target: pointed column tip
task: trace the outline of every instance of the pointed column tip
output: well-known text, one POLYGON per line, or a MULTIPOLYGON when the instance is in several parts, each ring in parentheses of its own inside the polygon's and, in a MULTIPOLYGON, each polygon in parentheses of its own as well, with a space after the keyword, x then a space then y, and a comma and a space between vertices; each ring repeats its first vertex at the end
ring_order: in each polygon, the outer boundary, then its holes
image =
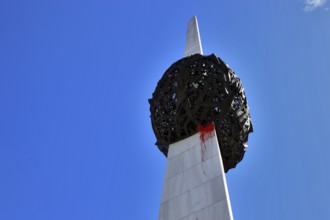
POLYGON ((204 54, 203 53, 200 36, 197 18, 195 15, 189 20, 188 25, 186 37, 186 44, 184 56, 186 57, 197 53, 202 54, 204 54))

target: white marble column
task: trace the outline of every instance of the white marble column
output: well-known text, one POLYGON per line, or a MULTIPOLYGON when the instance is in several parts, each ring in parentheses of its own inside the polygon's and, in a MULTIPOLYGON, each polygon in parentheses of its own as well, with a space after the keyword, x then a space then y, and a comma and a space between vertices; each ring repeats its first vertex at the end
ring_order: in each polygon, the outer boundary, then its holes
POLYGON ((163 186, 163 191, 158 220, 233 220, 231 208, 222 160, 215 131, 210 134, 205 136, 205 142, 201 143, 200 132, 194 135, 176 143, 170 145, 168 155, 166 166, 166 171, 163 186))
POLYGON ((188 26, 186 36, 186 45, 184 53, 184 57, 185 57, 196 54, 196 53, 203 54, 202 46, 201 41, 200 35, 197 18, 195 15, 188 23, 188 26))

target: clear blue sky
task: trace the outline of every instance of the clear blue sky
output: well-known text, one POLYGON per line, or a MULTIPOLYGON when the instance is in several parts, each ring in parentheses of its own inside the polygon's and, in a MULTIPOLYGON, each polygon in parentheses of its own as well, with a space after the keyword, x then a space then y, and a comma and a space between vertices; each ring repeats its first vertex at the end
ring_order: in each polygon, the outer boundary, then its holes
POLYGON ((243 161, 226 175, 235 220, 328 220, 330 215, 330 120, 329 116, 330 108, 329 90, 330 80, 330 3, 325 0, 316 0, 307 5, 305 0, 199 1, 150 0, 130 1, 99 0, 87 1, 76 0, 36 1, 1 0, 0 5, 0 220, 157 220, 166 160, 154 145, 156 139, 151 129, 148 100, 165 70, 175 61, 183 57, 187 22, 193 15, 197 15, 205 54, 215 53, 228 63, 241 79, 246 91, 255 131, 250 137, 248 150, 243 161))

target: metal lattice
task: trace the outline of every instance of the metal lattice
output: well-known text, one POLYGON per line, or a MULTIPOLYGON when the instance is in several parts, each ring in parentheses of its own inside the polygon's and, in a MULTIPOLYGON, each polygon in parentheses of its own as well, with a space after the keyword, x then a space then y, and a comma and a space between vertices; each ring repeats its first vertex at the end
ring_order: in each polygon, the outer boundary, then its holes
POLYGON ((152 99, 149 99, 152 125, 157 141, 156 146, 167 156, 169 145, 197 133, 197 124, 206 125, 213 122, 215 126, 223 161, 225 172, 234 167, 242 160, 247 146, 248 134, 253 130, 244 90, 239 78, 235 74, 222 60, 214 55, 206 56, 195 54, 195 55, 184 58, 174 63, 164 74, 154 91, 152 99))

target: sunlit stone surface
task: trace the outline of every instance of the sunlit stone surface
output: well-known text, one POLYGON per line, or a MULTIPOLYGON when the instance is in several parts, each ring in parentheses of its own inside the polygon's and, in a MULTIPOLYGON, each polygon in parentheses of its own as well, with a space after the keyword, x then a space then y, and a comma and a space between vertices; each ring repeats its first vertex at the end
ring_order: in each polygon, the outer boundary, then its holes
POLYGON ((214 220, 218 219, 223 220, 233 220, 232 213, 223 166, 217 139, 215 131, 205 137, 205 142, 201 143, 200 132, 194 135, 176 143, 170 145, 166 166, 166 171, 164 180, 162 197, 158 220, 214 220))
POLYGON ((186 45, 184 55, 185 57, 188 56, 198 53, 199 54, 203 54, 202 46, 200 36, 198 24, 196 16, 195 16, 189 21, 186 37, 186 45))

